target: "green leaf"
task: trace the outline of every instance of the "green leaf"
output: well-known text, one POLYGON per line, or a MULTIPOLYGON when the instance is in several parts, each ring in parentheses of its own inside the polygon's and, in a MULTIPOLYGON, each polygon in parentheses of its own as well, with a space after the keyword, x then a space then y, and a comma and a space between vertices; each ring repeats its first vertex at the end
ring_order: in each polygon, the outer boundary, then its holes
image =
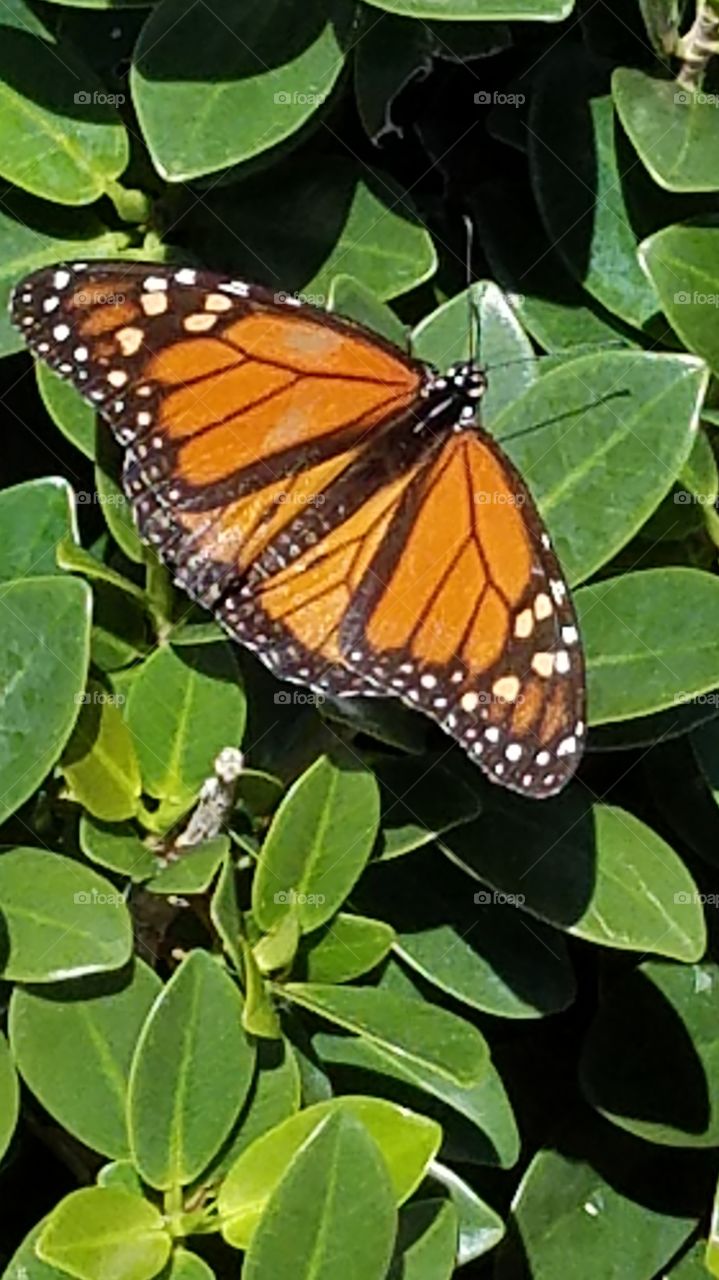
POLYGON ((454 860, 497 890, 522 897, 523 909, 580 938, 622 950, 649 951, 683 961, 700 960, 706 945, 705 924, 700 904, 695 900, 696 887, 682 860, 656 833, 630 813, 608 805, 592 805, 578 789, 570 788, 560 796, 539 806, 510 804, 504 797, 492 798, 492 809, 473 825, 456 829, 442 839, 454 860))
POLYGON ((534 20, 556 22, 568 16, 573 6, 573 0, 451 0, 451 9, 441 0, 381 0, 368 0, 373 5, 393 13, 402 14, 412 18, 453 20, 466 19, 521 21, 534 20))
POLYGON ((218 868, 228 854, 230 845, 229 836, 218 836, 182 851, 159 870, 155 866, 155 873, 146 886, 149 891, 160 894, 197 894, 206 892, 215 877, 218 868))
POLYGON ((188 1184, 202 1172, 228 1135, 251 1085, 255 1054, 242 1028, 242 1001, 236 986, 216 960, 204 951, 194 950, 185 958, 153 1007, 139 1039, 130 1074, 128 1120, 134 1162, 145 1181, 161 1190, 188 1184))
POLYGON ((354 1090, 360 1087, 431 1116, 442 1125, 445 1139, 457 1159, 510 1168, 519 1158, 519 1135, 513 1113, 499 1074, 490 1062, 479 1084, 460 1086, 432 1068, 385 1046, 380 1047, 358 1037, 320 1034, 313 1038, 313 1045, 321 1061, 335 1069, 332 1073, 334 1079, 338 1068, 342 1090, 354 1090))
POLYGON ((649 1142, 681 1147, 716 1147, 719 1143, 719 1042, 717 1012, 719 1004, 719 968, 714 964, 680 966, 651 960, 625 975, 619 983, 608 989, 586 1039, 581 1062, 582 1086, 587 1099, 603 1114, 619 1126, 649 1142))
POLYGON ((719 270, 716 265, 719 242, 719 225, 698 225, 688 224, 669 226, 643 241, 639 248, 640 260, 658 293, 665 314, 686 346, 707 361, 715 373, 719 372, 719 345, 716 320, 719 301, 719 270))
POLYGON ((630 573, 583 588, 574 595, 586 654, 589 716, 593 724, 645 715, 670 707, 678 708, 719 685, 719 654, 713 640, 719 626, 719 584, 713 575, 691 568, 679 566, 630 573))
POLYGON ((98 1186, 115 1188, 142 1197, 144 1193, 142 1183, 137 1172, 129 1159, 122 1159, 105 1164, 98 1172, 96 1180, 98 1186))
POLYGON ((118 257, 127 243, 127 234, 107 230, 90 211, 69 211, 27 196, 20 192, 4 190, 0 210, 0 354, 5 355, 25 347, 21 334, 11 325, 7 306, 11 291, 24 275, 39 267, 64 260, 118 257))
POLYGON ((243 1280, 336 1280, 338 1259, 342 1258, 342 1272, 347 1280, 385 1280, 398 1228, 394 1191, 384 1160, 373 1139, 358 1119, 346 1111, 329 1114, 294 1156, 282 1180, 272 1194, 250 1243, 243 1267, 243 1280))
POLYGON ((177 1248, 173 1252, 169 1274, 166 1280, 214 1280, 215 1274, 207 1263, 197 1255, 182 1248, 177 1248))
POLYGON ((494 179, 481 187, 474 205, 475 214, 481 233, 483 248, 509 303, 523 325, 547 352, 563 352, 601 343, 621 346, 630 344, 619 321, 597 303, 570 274, 536 217, 529 217, 526 210, 532 196, 523 186, 515 188, 494 179))
POLYGON ((161 987, 158 977, 138 958, 130 970, 89 982, 59 983, 50 988, 15 988, 10 1004, 9 1029, 13 1053, 23 1080, 54 1119, 88 1147, 116 1160, 129 1156, 125 1111, 129 1069, 139 1032, 161 987))
POLYGON ((108 880, 70 858, 30 847, 13 849, 0 854, 0 911, 4 927, 1 947, 3 976, 10 981, 37 983, 53 982, 119 968, 129 959, 132 945, 131 921, 122 896, 108 880))
POLYGON ((263 846, 252 888, 252 910, 261 928, 269 930, 288 914, 295 912, 304 931, 308 932, 323 925, 342 904, 363 870, 373 846, 379 822, 379 791, 373 775, 352 756, 338 754, 333 758, 323 755, 293 785, 278 808, 263 846))
POLYGON ((322 930, 312 935, 301 948, 299 960, 303 978, 312 983, 336 983, 349 982, 374 968, 389 952, 395 937, 392 927, 380 920, 339 912, 322 930))
POLYGON ((134 523, 130 502, 116 479, 112 459, 115 451, 105 443, 103 437, 98 451, 99 459, 95 468, 95 480, 97 499, 110 532, 120 548, 128 559, 137 564, 143 564, 145 559, 144 550, 134 523))
POLYGON ((23 577, 34 577, 57 573, 56 560, 56 543, 64 537, 78 539, 72 490, 64 478, 50 476, 6 488, 0 495, 0 582, 23 577))
POLYGON ((234 651, 228 641, 206 646, 173 648, 164 644, 145 662, 130 689, 126 711, 127 723, 134 738, 145 791, 156 798, 190 803, 207 777, 212 775, 214 759, 225 746, 237 746, 242 736, 245 720, 245 701, 234 651))
POLYGON ((705 367, 690 357, 628 352, 601 352, 572 359, 543 376, 496 420, 492 429, 531 488, 570 583, 579 583, 611 559, 634 535, 669 490, 692 449, 707 378, 705 367), (622 508, 609 500, 609 495, 621 483, 622 508))
POLYGON ((458 1232, 458 1217, 453 1205, 449 1201, 436 1199, 419 1201, 402 1207, 399 1216, 399 1229, 395 1249, 395 1260, 387 1280, 450 1280, 454 1272, 458 1232))
POLYGON ((51 42, 27 31, 5 28, 0 55, 0 123, 5 143, 0 161, 1 175, 30 193, 67 205, 90 204, 104 193, 109 181, 121 175, 129 159, 128 137, 119 116, 101 81, 70 45, 63 42, 51 42))
POLYGON ((19 1112, 19 1090, 18 1079, 5 1036, 0 1033, 0 1158, 5 1155, 15 1129, 19 1112))
POLYGON ((489 428, 503 408, 531 386, 537 377, 536 360, 532 346, 508 302, 499 288, 490 281, 480 281, 439 307, 422 321, 412 332, 412 350, 415 355, 442 370, 471 358, 474 330, 479 326, 479 341, 476 356, 481 366, 490 372, 487 390, 482 399, 481 413, 483 425, 489 428))
POLYGON ((396 1204, 402 1203, 416 1189, 439 1145, 442 1130, 433 1121, 379 1098, 345 1096, 307 1107, 255 1141, 242 1153, 230 1170, 219 1191, 218 1206, 224 1239, 238 1249, 247 1247, 273 1193, 293 1157, 331 1114, 350 1114, 362 1123, 378 1146, 386 1163, 394 1191, 396 1204))
POLYGON ((79 838, 81 848, 84 854, 93 861, 135 882, 146 880, 157 872, 158 866, 157 858, 144 844, 130 823, 112 825, 83 814, 80 821, 79 838))
POLYGON ((509 1280, 525 1265, 536 1280, 586 1280, 588 1257, 593 1267, 617 1280, 654 1280, 694 1228, 697 1220, 686 1212, 665 1212, 661 1199, 662 1187, 681 1175, 678 1166, 657 1160, 656 1149, 603 1134, 590 1142, 586 1127, 582 1132, 582 1153, 545 1150, 536 1153, 514 1197, 513 1214, 517 1232, 516 1245, 501 1252, 496 1272, 497 1280, 509 1280))
POLYGON ((322 306, 327 300, 333 279, 341 271, 361 280, 382 302, 403 293, 432 277, 438 263, 432 239, 417 217, 406 194, 391 177, 333 153, 330 163, 325 157, 304 155, 301 161, 284 165, 281 186, 272 170, 243 181, 241 201, 223 190, 205 200, 214 237, 228 262, 251 279, 258 275, 258 261, 262 264, 264 277, 281 282, 283 295, 299 289, 306 301, 322 306), (287 237, 286 228, 293 225, 293 236, 287 237))
POLYGON ((85 582, 58 576, 16 580, 0 586, 0 610, 3 621, 3 642, 0 654, 0 686, 4 691, 0 713, 0 775, 2 779, 1 822, 35 791, 59 757, 75 723, 86 678, 89 656, 90 616, 91 596, 85 582))
POLYGON ((229 853, 224 856, 222 865, 210 903, 210 918, 222 942, 224 949, 241 979, 244 972, 241 935, 242 931, 242 922, 237 897, 235 864, 229 853))
POLYGON ((405 351, 408 345, 408 331, 391 308, 377 298, 375 294, 360 281, 347 274, 341 274, 334 277, 331 283, 327 306, 330 311, 361 324, 393 343, 405 351))
POLYGON ((115 1280, 150 1280, 164 1266, 170 1255, 171 1241, 159 1210, 145 1200, 117 1189, 95 1187, 78 1190, 65 1197, 51 1213, 41 1233, 36 1248, 41 1259, 62 1269, 80 1280, 105 1280, 109 1275, 115 1280))
POLYGON ((702 101, 703 95, 685 89, 674 79, 658 79, 634 68, 616 68, 612 78, 613 101, 623 126, 642 161, 656 183, 669 191, 686 192, 715 191, 719 186, 719 133, 716 127, 716 102, 702 101))
POLYGON ((153 162, 161 176, 176 182, 210 173, 256 156, 295 133, 328 97, 342 70, 350 11, 344 0, 334 0, 329 10, 317 0, 311 0, 298 11, 289 9, 283 0, 255 1, 239 8, 230 0, 216 0, 196 6, 187 0, 162 0, 144 25, 135 52, 131 82, 134 103, 153 162))
POLYGON ((45 408, 55 424, 66 438, 72 443, 90 460, 94 460, 96 444, 96 414, 92 406, 85 401, 74 387, 42 361, 37 360, 35 366, 38 389, 45 408))
POLYGON ((2 1280, 66 1280, 67 1273, 50 1266, 38 1258, 34 1248, 46 1220, 42 1221, 35 1225, 25 1237, 13 1255, 2 1274, 2 1280))
POLYGON ((65 749, 60 767, 67 783, 69 798, 80 804, 95 818, 108 822, 118 822, 134 816, 137 811, 142 787, 138 763, 131 734, 113 695, 91 680, 82 698, 80 713, 72 735, 65 749))
POLYGON ((618 149, 613 104, 604 87, 608 87, 605 66, 577 47, 558 50, 554 57, 544 63, 532 97, 528 132, 530 168, 533 188, 547 233, 570 272, 603 306, 629 324, 642 329, 659 310, 657 295, 639 266, 636 255, 636 211, 628 206, 630 182, 636 187, 635 168, 618 149))
POLYGON ((429 1171, 431 1178, 437 1181, 448 1193, 459 1219, 459 1238, 457 1262, 461 1266, 481 1256, 496 1246, 503 1239, 505 1228, 502 1219, 473 1191, 471 1187, 452 1170, 434 1161, 429 1171))
POLYGON ((466 783, 452 771, 441 766, 434 757, 424 756, 415 758, 379 760, 374 769, 380 786, 381 800, 380 830, 376 851, 377 858, 389 860, 432 842, 438 834, 477 816, 479 811, 479 798, 466 783))
POLYGON ((288 983, 281 988, 286 997, 382 1048, 386 1047, 436 1071, 459 1084, 474 1084, 483 1078, 488 1066, 488 1048, 479 1031, 468 1022, 436 1006, 372 987, 335 987, 326 984, 288 983))
POLYGON ((275 1040, 262 1040, 258 1043, 256 1068, 251 1087, 231 1136, 203 1178, 209 1183, 214 1183, 229 1170, 243 1151, 254 1141, 299 1111, 301 1097, 301 1081, 296 1055, 289 1041, 279 1035, 275 1040))

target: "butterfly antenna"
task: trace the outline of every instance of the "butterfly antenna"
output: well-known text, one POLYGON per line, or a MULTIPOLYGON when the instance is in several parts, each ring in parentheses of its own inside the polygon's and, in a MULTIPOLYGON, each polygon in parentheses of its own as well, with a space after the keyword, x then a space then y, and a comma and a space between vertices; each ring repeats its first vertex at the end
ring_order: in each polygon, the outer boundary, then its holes
POLYGON ((479 315, 475 300, 472 293, 472 267, 474 228, 471 218, 467 214, 463 214, 466 238, 465 243, 465 272, 468 303, 468 322, 469 338, 468 342, 470 363, 475 364, 477 351, 477 338, 479 315))

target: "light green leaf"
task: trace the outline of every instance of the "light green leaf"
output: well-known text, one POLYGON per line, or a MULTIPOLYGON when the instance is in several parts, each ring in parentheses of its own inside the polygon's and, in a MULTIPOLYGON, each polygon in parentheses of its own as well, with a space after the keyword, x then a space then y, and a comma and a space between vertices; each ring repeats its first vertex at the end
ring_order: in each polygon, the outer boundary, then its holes
POLYGON ((42 1260, 60 1268, 80 1280, 132 1280, 150 1280, 164 1265, 170 1255, 171 1240, 158 1209, 146 1200, 117 1189, 93 1187, 74 1191, 60 1202, 47 1219, 36 1246, 42 1260))
POLYGON ((612 78, 612 94, 620 120, 642 161, 656 183, 667 190, 681 192, 715 191, 719 186, 719 132, 716 127, 716 102, 706 101, 706 96, 686 89, 674 79, 659 79, 635 68, 616 68, 612 78))
POLYGON ((95 818, 108 822, 118 822, 131 817, 137 812, 142 787, 138 763, 131 734, 113 695, 95 681, 90 681, 82 698, 80 713, 72 735, 65 749, 60 766, 68 787, 68 797, 80 804, 95 818))

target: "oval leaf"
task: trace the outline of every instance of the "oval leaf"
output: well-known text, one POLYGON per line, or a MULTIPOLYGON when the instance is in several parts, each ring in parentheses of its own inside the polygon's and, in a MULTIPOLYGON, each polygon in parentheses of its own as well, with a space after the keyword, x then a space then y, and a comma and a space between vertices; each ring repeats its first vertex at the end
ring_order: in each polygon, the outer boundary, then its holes
POLYGON ((92 1187, 76 1191, 65 1197, 50 1215, 39 1237, 36 1248, 41 1259, 82 1280, 97 1280, 110 1275, 116 1280, 150 1280, 165 1264, 170 1254, 171 1239, 158 1209, 146 1200, 114 1188, 92 1187))

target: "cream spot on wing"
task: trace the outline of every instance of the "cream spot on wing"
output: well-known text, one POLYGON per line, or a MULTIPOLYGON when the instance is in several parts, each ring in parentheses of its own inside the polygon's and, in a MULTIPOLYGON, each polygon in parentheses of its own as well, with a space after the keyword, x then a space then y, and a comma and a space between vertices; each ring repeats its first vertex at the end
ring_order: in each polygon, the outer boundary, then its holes
POLYGON ((460 705, 464 711, 470 713, 474 711, 479 704, 479 695, 475 692, 470 691, 464 694, 460 700, 460 705))
POLYGON ((520 686, 520 680, 515 676, 506 676, 497 680, 492 687, 492 693, 499 701, 514 702, 519 694, 520 686))
POLYGON ((123 354, 128 357, 134 355, 142 345, 144 337, 144 333, 142 329, 137 327, 128 326, 117 331, 116 338, 123 354))
POLYGON ((147 316, 157 316, 162 314, 168 309, 168 301, 166 293, 159 291, 144 293, 141 295, 140 302, 142 309, 147 316))
POLYGON ((552 674, 554 667, 554 658, 553 654, 546 652, 538 652, 533 656, 532 663, 532 669, 542 678, 549 678, 552 674))
POLYGON ((544 620, 552 615, 553 611, 553 605, 551 600, 546 593, 539 593, 536 597, 534 603, 534 613, 538 621, 544 620))
POLYGON ((212 312, 222 312, 231 308, 232 304, 231 299, 225 295, 218 293, 211 293, 206 297, 204 305, 206 310, 212 312))
POLYGON ((213 327, 217 321, 217 316, 209 313, 195 313, 186 317, 183 322, 183 326, 186 331, 196 333, 207 331, 213 327))
POLYGON ((119 388, 125 385, 128 379, 128 375, 124 370, 114 369, 109 372, 107 376, 107 381, 114 387, 119 388))
POLYGON ((522 639, 526 639, 531 635, 534 625, 534 618, 531 608, 526 608, 516 618, 514 630, 515 637, 522 639))

